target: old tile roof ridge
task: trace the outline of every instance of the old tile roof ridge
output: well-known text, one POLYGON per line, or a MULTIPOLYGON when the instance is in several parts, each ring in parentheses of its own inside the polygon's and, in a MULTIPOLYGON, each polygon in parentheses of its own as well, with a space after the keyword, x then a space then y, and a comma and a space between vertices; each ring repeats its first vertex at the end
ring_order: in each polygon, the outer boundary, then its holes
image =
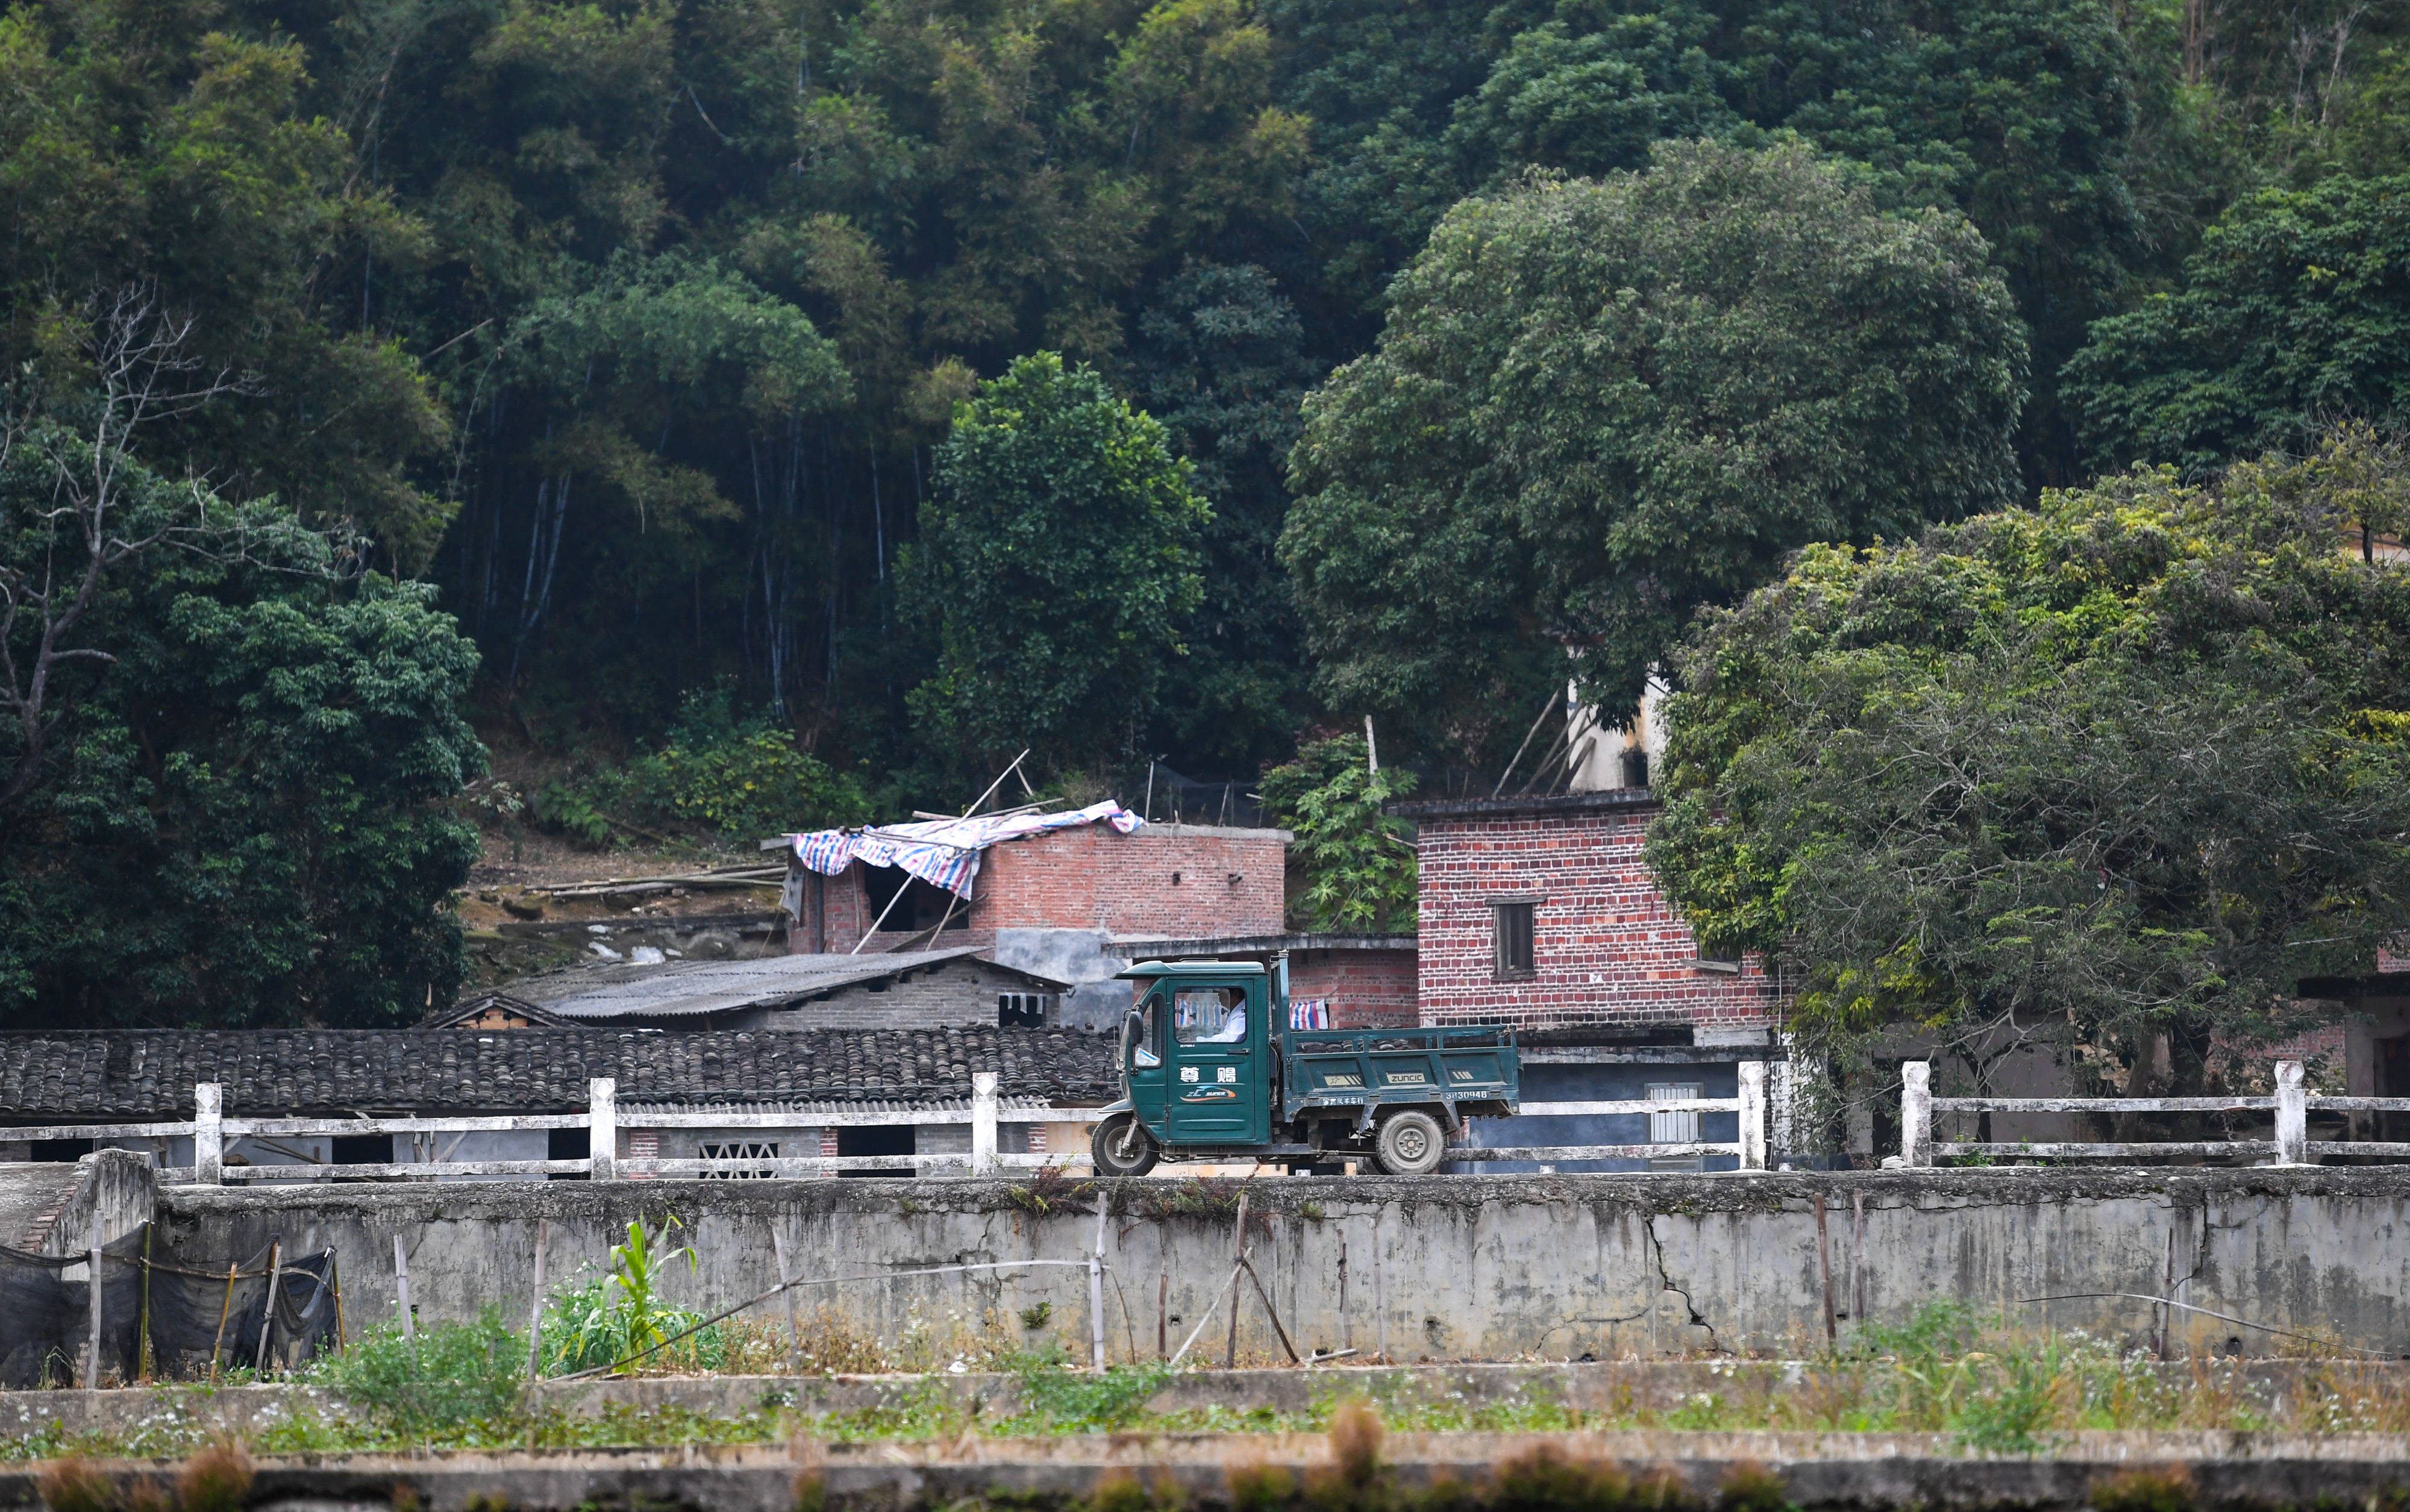
POLYGON ((591 1077, 616 1077, 620 1097, 652 1101, 759 1099, 926 1099, 967 1097, 972 1071, 996 1069, 1005 1095, 1082 1102, 1117 1096, 1111 1036, 1055 1029, 981 1027, 666 1032, 616 1028, 443 1029, 76 1030, 0 1032, 0 1121, 188 1116, 196 1082, 220 1082, 229 1112, 342 1114, 363 1110, 542 1112, 583 1108, 591 1077))

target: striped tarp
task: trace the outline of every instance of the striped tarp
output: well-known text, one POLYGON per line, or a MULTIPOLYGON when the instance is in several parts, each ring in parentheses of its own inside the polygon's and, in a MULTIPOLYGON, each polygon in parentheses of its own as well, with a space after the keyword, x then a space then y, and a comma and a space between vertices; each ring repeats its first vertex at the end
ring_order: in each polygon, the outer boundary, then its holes
POLYGON ((1130 834, 1145 821, 1111 799, 1081 809, 1047 814, 1032 813, 927 821, 848 831, 827 830, 789 836, 789 845, 801 865, 826 875, 838 875, 856 860, 871 865, 902 867, 907 874, 965 897, 971 896, 980 851, 988 846, 1037 833, 1098 822, 1110 823, 1119 834, 1130 834))

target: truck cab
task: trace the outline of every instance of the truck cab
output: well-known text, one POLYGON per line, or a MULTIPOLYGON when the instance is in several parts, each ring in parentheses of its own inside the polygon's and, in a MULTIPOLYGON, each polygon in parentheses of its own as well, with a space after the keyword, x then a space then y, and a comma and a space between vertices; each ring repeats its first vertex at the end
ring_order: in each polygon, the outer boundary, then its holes
POLYGON ((1512 1030, 1501 1025, 1357 1030, 1302 1029, 1291 1025, 1285 955, 1270 966, 1245 960, 1140 961, 1118 975, 1140 983, 1118 1036, 1117 1061, 1125 1097, 1107 1110, 1092 1142, 1096 1170, 1106 1175, 1140 1175, 1161 1159, 1288 1159, 1308 1164, 1361 1154, 1391 1174, 1424 1174, 1440 1165, 1449 1136, 1461 1134, 1467 1115, 1513 1112, 1518 1098, 1518 1066, 1512 1030))

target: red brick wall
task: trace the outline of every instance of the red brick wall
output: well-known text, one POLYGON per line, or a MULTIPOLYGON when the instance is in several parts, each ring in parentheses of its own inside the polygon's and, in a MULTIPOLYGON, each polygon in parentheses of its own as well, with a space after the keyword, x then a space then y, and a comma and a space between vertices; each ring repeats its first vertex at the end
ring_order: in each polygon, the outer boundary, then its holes
POLYGON ((1102 931, 1111 935, 1188 937, 1276 933, 1283 926, 1285 832, 1151 823, 1125 836, 1100 823, 1044 834, 990 848, 982 856, 971 918, 973 929, 1047 927, 1102 931))
POLYGON ((1646 1027, 1710 1023, 1721 1027, 1766 1024, 1773 1000, 1761 962, 1751 956, 1738 975, 1697 970, 1695 939, 1656 886, 1639 853, 1654 804, 1629 801, 1613 807, 1452 816, 1418 816, 1420 865, 1418 1009, 1425 1025, 1496 1020, 1531 1025, 1590 1025, 1646 1027), (1491 900, 1517 896, 1541 898, 1534 910, 1534 975, 1519 981, 1495 980, 1491 900))
MULTIPOLYGON (((946 930, 934 948, 993 944, 998 928, 1067 928, 1132 936, 1194 937, 1279 933, 1283 923, 1285 832, 1152 823, 1125 836, 1100 823, 1046 833, 991 847, 982 855, 965 927, 946 930)), ((848 952, 873 920, 858 866, 827 881, 828 950, 848 952)), ((810 896, 806 892, 805 919, 791 936, 791 951, 810 950, 810 896)), ((867 949, 879 951, 907 938, 892 927, 876 935, 867 949)))
POLYGON ((1290 988, 1292 999, 1328 999, 1332 1006, 1332 1027, 1342 1028, 1412 1025, 1417 1022, 1417 968, 1416 949, 1410 947, 1394 950, 1308 950, 1290 952, 1290 988))

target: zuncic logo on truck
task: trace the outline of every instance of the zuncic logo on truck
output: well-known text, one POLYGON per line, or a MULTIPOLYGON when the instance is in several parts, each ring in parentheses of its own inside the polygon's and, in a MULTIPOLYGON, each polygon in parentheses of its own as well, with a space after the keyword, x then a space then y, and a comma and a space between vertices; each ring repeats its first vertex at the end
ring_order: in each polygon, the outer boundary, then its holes
POLYGON ((1426 1073, 1419 1071, 1387 1071, 1383 1074, 1386 1084, 1427 1084, 1426 1073))

